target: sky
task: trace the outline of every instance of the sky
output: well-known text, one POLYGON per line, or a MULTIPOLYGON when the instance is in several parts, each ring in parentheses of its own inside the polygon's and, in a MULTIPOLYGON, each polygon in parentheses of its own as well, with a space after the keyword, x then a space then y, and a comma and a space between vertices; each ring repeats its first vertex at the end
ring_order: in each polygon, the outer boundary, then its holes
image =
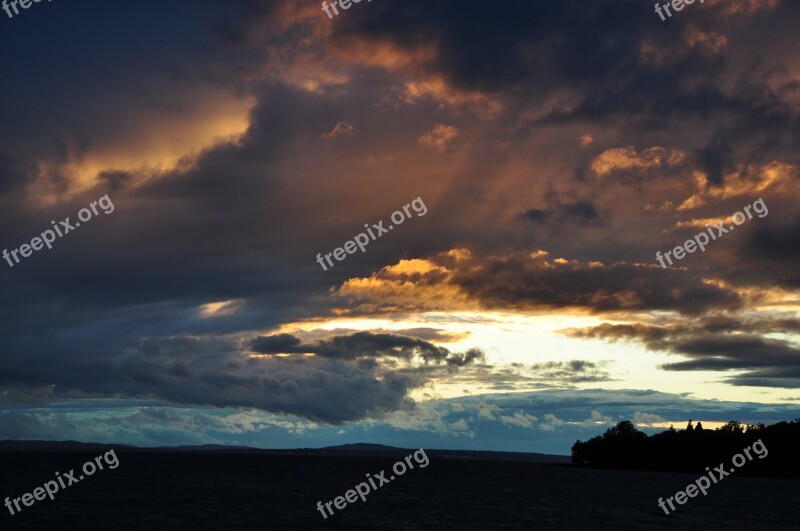
POLYGON ((315 447, 362 442, 414 447, 569 453, 572 446, 627 418, 648 433, 698 420, 710 428, 731 420, 767 424, 800 417, 800 219, 796 207, 800 183, 800 35, 800 4, 786 0, 705 0, 662 20, 649 1, 477 2, 394 0, 361 1, 329 17, 317 2, 264 0, 99 2, 55 0, 0 16, 0 244, 9 254, 0 261, 0 439, 76 440, 141 445, 228 444, 270 448, 315 447), (67 230, 43 248, 46 230, 67 230))

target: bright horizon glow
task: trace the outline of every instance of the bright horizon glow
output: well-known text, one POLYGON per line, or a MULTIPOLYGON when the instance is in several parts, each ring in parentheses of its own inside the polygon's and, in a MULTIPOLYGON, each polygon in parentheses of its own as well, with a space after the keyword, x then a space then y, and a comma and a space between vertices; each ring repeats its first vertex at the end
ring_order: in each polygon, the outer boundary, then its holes
MULTIPOLYGON (((637 343, 568 337, 559 331, 571 328, 587 328, 605 323, 622 324, 629 322, 576 313, 562 312, 557 315, 524 315, 513 312, 426 312, 397 319, 381 318, 336 318, 288 323, 269 333, 297 333, 321 330, 332 332, 338 329, 358 331, 396 331, 425 327, 468 336, 451 343, 430 342, 456 352, 478 347, 486 352, 486 363, 503 369, 513 363, 530 364, 571 361, 575 359, 606 364, 604 368, 610 373, 611 381, 591 382, 574 384, 577 389, 603 388, 611 390, 646 389, 686 395, 698 399, 755 402, 793 403, 786 398, 794 391, 777 388, 732 386, 721 381, 723 376, 714 371, 667 371, 659 369, 660 365, 689 360, 686 356, 650 351, 637 343)), ((465 384, 444 379, 412 391, 410 397, 422 401, 434 398, 451 398, 499 392, 486 385, 465 384)), ((539 388, 522 386, 514 392, 534 391, 539 388)), ((747 371, 729 371, 724 377, 729 377, 747 371)), ((649 315, 646 320, 657 321, 657 316, 649 315)), ((793 400, 800 403, 800 393, 796 396, 793 400)))

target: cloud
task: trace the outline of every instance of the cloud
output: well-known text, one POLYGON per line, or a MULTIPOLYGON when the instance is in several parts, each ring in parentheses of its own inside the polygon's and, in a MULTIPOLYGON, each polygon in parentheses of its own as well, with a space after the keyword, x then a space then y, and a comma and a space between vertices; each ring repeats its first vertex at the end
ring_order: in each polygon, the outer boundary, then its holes
POLYGON ((500 420, 503 424, 510 425, 514 425, 519 426, 525 428, 532 428, 534 424, 538 419, 537 417, 520 412, 516 412, 513 416, 501 416, 500 420))
MULTIPOLYGON (((800 256, 800 215, 787 222, 774 224, 770 226, 758 226, 742 252, 752 255, 754 252, 757 256, 772 262, 782 262, 791 261, 800 256)), ((792 283, 797 285, 797 279, 793 278, 792 283)))
POLYGON ((251 343, 251 350, 263 354, 300 354, 309 353, 325 358, 352 360, 359 358, 395 357, 409 361, 417 357, 425 363, 445 363, 452 366, 463 366, 483 359, 484 355, 479 349, 471 349, 461 354, 453 354, 445 347, 437 347, 427 341, 411 337, 391 334, 377 334, 369 332, 357 332, 347 335, 322 339, 310 344, 301 344, 299 339, 288 334, 282 334, 275 336, 260 336, 251 343))
MULTIPOLYGON (((291 357, 277 356, 246 357, 237 351, 237 344, 209 339, 204 340, 186 337, 152 338, 110 354, 102 348, 88 351, 63 363, 53 362, 44 370, 37 373, 6 359, 0 386, 4 400, 25 403, 69 397, 152 397, 181 404, 255 408, 276 413, 294 415, 318 421, 337 423, 371 416, 378 417, 395 410, 413 408, 415 402, 408 397, 409 392, 426 384, 432 376, 446 374, 483 359, 483 353, 475 348, 463 353, 454 353, 421 340, 408 337, 364 332, 329 338, 305 345, 289 334, 260 337, 252 341, 252 350, 277 354, 296 353, 301 355, 291 357), (403 368, 381 358, 397 358, 409 362, 403 368), (412 358, 420 360, 422 365, 411 365, 412 358), (26 386, 15 385, 20 381, 28 381, 26 386)), ((27 354, 35 355, 33 348, 27 354)))
MULTIPOLYGON (((417 327, 413 328, 401 328, 397 329, 373 328, 369 331, 373 334, 381 334, 405 336, 430 342, 441 343, 454 343, 465 339, 471 335, 471 331, 456 331, 430 327, 417 327)), ((334 336, 344 336, 358 332, 358 330, 346 328, 336 328, 334 329, 313 329, 309 330, 303 329, 296 332, 298 336, 308 340, 324 339, 334 336)), ((273 338, 279 339, 285 334, 277 334, 273 338)), ((293 341, 300 341, 297 337, 293 341)), ((289 337, 294 337, 288 334, 289 337)))
POLYGON ((602 368, 606 363, 596 363, 577 360, 569 362, 550 362, 528 365, 521 363, 515 363, 499 366, 493 366, 482 364, 471 365, 449 376, 450 383, 465 383, 482 386, 492 390, 501 391, 518 391, 536 389, 575 388, 579 383, 612 381, 613 379, 610 374, 602 368))
POLYGON ((604 363, 591 362, 582 360, 573 360, 566 362, 551 362, 532 364, 527 368, 539 378, 543 380, 549 380, 558 385, 563 385, 571 383, 607 381, 612 379, 609 373, 603 369, 604 363))
POLYGON ((751 15, 761 11, 774 9, 779 4, 779 0, 733 0, 729 1, 717 0, 708 0, 709 6, 719 10, 726 16, 746 14, 751 15))
POLYGON ((667 168, 676 166, 684 162, 685 154, 679 151, 669 150, 658 146, 645 149, 639 154, 633 146, 620 147, 606 150, 596 157, 591 164, 592 171, 600 177, 604 177, 614 173, 619 173, 634 170, 638 171, 659 168, 667 168))
POLYGON ((351 136, 355 128, 351 125, 345 121, 339 121, 336 125, 331 131, 323 134, 322 137, 324 139, 331 139, 333 138, 351 136))
POLYGON ((602 225, 606 222, 598 211, 594 203, 588 200, 582 200, 571 203, 562 204, 550 209, 530 209, 520 215, 527 221, 535 223, 540 222, 548 222, 549 225, 557 229, 567 223, 571 223, 580 226, 586 226, 592 224, 602 225))
MULTIPOLYGON (((616 419, 635 419, 638 412, 657 422, 656 415, 679 427, 691 419, 713 424, 735 418, 747 423, 771 423, 796 418, 796 405, 693 399, 683 395, 646 391, 593 389, 544 391, 451 398, 418 403, 415 408, 390 412, 382 419, 371 418, 331 425, 291 416, 282 416, 254 409, 208 408, 169 405, 158 401, 119 399, 59 399, 46 406, 6 406, 0 414, 0 439, 73 440, 158 446, 192 444, 218 444, 276 448, 320 447, 369 440, 376 443, 400 446, 449 447, 506 451, 531 451, 567 455, 576 439, 585 440, 602 433, 616 419), (491 410, 491 415, 478 415, 480 409, 491 410)), ((641 425, 640 429, 652 433, 663 429, 641 425)))
POLYGON ((418 138, 418 143, 424 146, 436 149, 443 152, 459 135, 458 129, 452 126, 441 124, 436 124, 430 132, 424 134, 418 138))
POLYGON ((539 425, 540 429, 547 431, 553 432, 566 425, 568 423, 558 418, 554 415, 550 413, 544 415, 544 421, 539 425))
POLYGON ((798 361, 800 350, 790 341, 765 337, 759 334, 795 332, 799 325, 796 319, 775 319, 767 316, 753 319, 739 319, 713 315, 692 321, 674 318, 672 323, 660 326, 640 323, 617 325, 606 323, 593 328, 564 330, 564 334, 580 338, 600 338, 615 341, 620 339, 640 342, 650 350, 667 352, 684 356, 689 359, 662 365, 663 370, 678 371, 719 371, 724 373, 733 370, 746 371, 723 379, 731 385, 747 386, 794 388, 800 387, 800 365, 798 361))
POLYGON ((614 422, 614 419, 612 417, 604 415, 601 412, 593 410, 589 419, 591 422, 609 424, 614 422))
POLYGON ((607 265, 597 262, 582 263, 578 261, 550 257, 548 252, 516 253, 501 256, 479 256, 471 254, 466 259, 450 263, 446 256, 439 255, 427 258, 428 272, 409 275, 388 267, 366 278, 348 280, 338 290, 339 295, 359 304, 358 308, 364 311, 376 310, 381 307, 434 310, 443 308, 523 310, 527 309, 584 308, 596 312, 647 310, 673 310, 688 314, 697 314, 716 308, 738 309, 742 303, 740 297, 731 290, 709 285, 682 270, 663 270, 653 265, 622 263, 607 265))
POLYGON ((700 47, 710 53, 715 54, 723 50, 728 44, 728 40, 724 35, 711 31, 706 32, 693 25, 688 25, 684 32, 687 44, 692 47, 700 47))
POLYGON ((647 426, 657 424, 663 424, 667 420, 658 415, 637 411, 633 415, 632 421, 638 426, 647 426))
POLYGON ((478 414, 479 418, 491 420, 495 420, 496 418, 495 414, 502 410, 497 406, 492 404, 488 404, 480 403, 478 406, 478 414))

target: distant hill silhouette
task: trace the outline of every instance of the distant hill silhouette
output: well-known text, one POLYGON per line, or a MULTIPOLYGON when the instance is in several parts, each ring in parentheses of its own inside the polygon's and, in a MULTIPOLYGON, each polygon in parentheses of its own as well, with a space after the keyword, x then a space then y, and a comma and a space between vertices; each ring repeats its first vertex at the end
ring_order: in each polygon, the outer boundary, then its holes
MULTIPOLYGON (((33 440, 11 441, 0 441, 0 452, 91 452, 96 453, 106 451, 112 448, 116 450, 137 453, 233 453, 278 455, 373 456, 404 457, 419 448, 407 449, 378 444, 364 443, 347 444, 321 448, 277 449, 263 449, 240 446, 208 445, 145 448, 127 445, 77 442, 73 441, 37 441, 33 440)), ((425 449, 427 456, 448 459, 495 461, 509 461, 564 464, 569 463, 570 457, 536 453, 425 449)))
POLYGON ((744 425, 737 421, 731 421, 716 430, 703 430, 701 422, 694 426, 690 420, 685 430, 669 429, 651 436, 637 430, 632 422, 626 420, 607 430, 605 434, 593 438, 585 442, 577 441, 572 448, 572 463, 577 466, 607 468, 692 472, 703 472, 706 467, 711 467, 724 463, 729 464, 735 454, 740 454, 759 440, 766 449, 765 457, 761 458, 751 449, 752 460, 748 460, 738 471, 736 475, 749 475, 800 478, 800 418, 792 422, 782 422, 768 426, 762 425, 744 425))
POLYGON ((17 451, 34 452, 49 452, 53 451, 66 452, 93 452, 106 451, 112 448, 117 449, 123 449, 129 451, 135 451, 139 449, 135 446, 116 444, 90 443, 71 441, 52 441, 30 440, 4 440, 0 442, 0 452, 13 452, 17 451))
POLYGON ((386 445, 367 443, 354 443, 352 444, 348 444, 325 447, 324 450, 352 450, 369 451, 400 450, 400 448, 386 445))

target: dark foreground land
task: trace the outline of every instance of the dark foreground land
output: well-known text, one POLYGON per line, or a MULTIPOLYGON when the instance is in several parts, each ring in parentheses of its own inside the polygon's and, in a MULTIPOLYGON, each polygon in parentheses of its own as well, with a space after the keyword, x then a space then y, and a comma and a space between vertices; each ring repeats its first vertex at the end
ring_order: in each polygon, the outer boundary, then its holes
MULTIPOLYGON (((800 480, 730 477, 711 487, 707 497, 693 498, 668 517, 657 506, 657 498, 670 496, 697 478, 697 474, 585 469, 542 463, 456 459, 431 454, 428 468, 411 470, 369 495, 366 502, 356 501, 325 521, 315 507, 318 500, 329 501, 361 482, 365 475, 389 470, 398 458, 390 456, 318 455, 280 455, 214 452, 165 453, 116 450, 120 465, 114 470, 103 470, 57 494, 54 502, 46 498, 12 517, 1 505, 0 529, 101 530, 232 529, 353 529, 357 530, 514 529, 600 530, 719 529, 799 530, 798 505, 800 498, 800 480)), ((56 471, 77 470, 100 452, 4 452, 0 454, 0 498, 21 496, 53 478, 56 471)))

